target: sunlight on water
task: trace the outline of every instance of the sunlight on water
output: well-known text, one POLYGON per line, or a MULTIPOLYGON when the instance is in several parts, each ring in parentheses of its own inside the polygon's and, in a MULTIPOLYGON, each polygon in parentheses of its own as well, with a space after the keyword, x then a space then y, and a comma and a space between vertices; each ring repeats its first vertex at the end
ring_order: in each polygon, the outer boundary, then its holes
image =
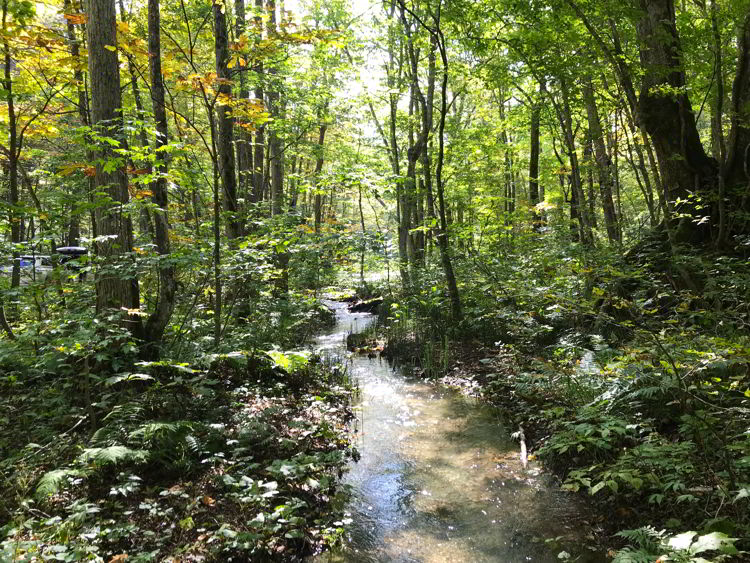
MULTIPOLYGON (((352 356, 349 367, 361 391, 356 440, 362 459, 353 464, 343 480, 354 488, 350 511, 354 522, 348 544, 337 553, 322 555, 316 561, 393 562, 486 562, 559 561, 558 553, 582 548, 581 534, 591 525, 584 521, 572 498, 550 483, 533 464, 525 471, 521 465, 517 445, 511 441, 495 411, 457 393, 402 376, 383 360, 352 356)), ((317 348, 325 353, 344 357, 346 333, 364 330, 374 319, 370 314, 350 314, 342 303, 327 303, 337 311, 338 323, 329 333, 318 338, 317 348)), ((604 561, 600 555, 574 553, 583 556, 579 561, 604 561)))

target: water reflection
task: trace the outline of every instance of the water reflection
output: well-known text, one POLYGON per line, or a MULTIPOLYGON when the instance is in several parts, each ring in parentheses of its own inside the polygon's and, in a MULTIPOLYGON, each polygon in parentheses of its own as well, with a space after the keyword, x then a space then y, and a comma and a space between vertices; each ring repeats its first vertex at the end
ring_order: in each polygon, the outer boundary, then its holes
MULTIPOLYGON (((385 562, 484 562, 559 561, 558 554, 565 549, 582 561, 604 561, 601 556, 589 553, 573 553, 572 545, 581 551, 581 536, 589 526, 578 513, 572 499, 547 482, 533 464, 526 470, 522 469, 517 449, 494 411, 452 391, 410 379, 394 371, 385 361, 354 355, 349 366, 362 392, 358 411, 358 447, 362 458, 352 465, 344 480, 355 492, 350 509, 354 524, 348 543, 339 553, 325 554, 319 561, 385 562)), ((361 331, 374 321, 369 314, 350 314, 342 304, 330 303, 337 311, 338 322, 335 328, 318 339, 317 348, 330 354, 344 355, 346 333, 361 331)))

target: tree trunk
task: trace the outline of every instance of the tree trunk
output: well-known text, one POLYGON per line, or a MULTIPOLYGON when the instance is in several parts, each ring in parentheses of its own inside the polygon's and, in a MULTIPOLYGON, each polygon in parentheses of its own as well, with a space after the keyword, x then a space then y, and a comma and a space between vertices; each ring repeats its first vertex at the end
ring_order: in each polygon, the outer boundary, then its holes
POLYGON ((586 170, 587 182, 587 192, 588 214, 591 224, 592 229, 595 230, 598 228, 595 205, 594 174, 595 162, 593 156, 593 144, 591 138, 590 133, 587 133, 584 150, 584 162, 586 170))
POLYGON ((640 122, 651 137, 659 163, 662 181, 669 205, 680 200, 677 210, 687 215, 679 220, 676 235, 676 241, 706 242, 710 235, 707 227, 716 222, 712 210, 697 202, 691 194, 698 193, 709 200, 716 195, 718 166, 716 161, 707 155, 701 142, 695 118, 687 92, 685 76, 681 61, 682 55, 681 45, 675 22, 674 0, 639 0, 644 14, 637 27, 640 49, 641 66, 644 72, 638 105, 640 122), (694 218, 710 216, 710 221, 704 221, 704 227, 698 226, 694 218))
POLYGON ((565 147, 567 151, 571 170, 571 190, 575 195, 571 199, 571 204, 576 206, 575 212, 580 228, 580 240, 586 246, 593 246, 593 235, 590 218, 586 208, 586 200, 583 189, 572 121, 572 115, 570 107, 568 86, 566 79, 560 78, 563 107, 558 109, 560 123, 563 132, 565 147))
MULTIPOLYGON (((254 152, 253 159, 253 191, 251 199, 253 203, 259 203, 263 200, 263 196, 265 185, 265 175, 264 171, 265 161, 265 125, 261 124, 256 131, 254 152)), ((264 91, 263 87, 264 75, 264 67, 260 57, 254 68, 257 75, 257 82, 254 93, 256 99, 262 104, 264 100, 264 91)), ((254 20, 259 39, 262 39, 263 34, 262 19, 261 14, 263 10, 263 0, 255 0, 256 15, 254 20)))
MULTIPOLYGON (((279 126, 280 110, 278 84, 273 83, 267 96, 270 115, 274 120, 269 132, 269 145, 272 215, 276 216, 283 213, 283 156, 281 139, 279 135, 279 126)), ((276 34, 276 5, 274 0, 267 0, 268 18, 268 34, 269 38, 276 34)), ((268 73, 274 77, 277 76, 277 68, 271 67, 268 73)))
POLYGON ((401 193, 401 219, 399 233, 399 244, 403 245, 404 257, 406 261, 405 268, 413 267, 415 261, 413 239, 411 231, 414 226, 416 181, 416 166, 422 150, 416 146, 414 135, 413 119, 416 102, 414 98, 414 89, 412 84, 410 99, 408 135, 407 162, 406 178, 404 178, 401 193))
POLYGON ((641 148, 635 135, 631 144, 630 133, 624 121, 622 125, 625 136, 625 141, 627 152, 626 159, 633 170, 634 175, 643 195, 649 213, 650 227, 656 227, 658 223, 658 213, 654 201, 653 191, 650 178, 646 167, 641 148))
POLYGON ((441 105, 438 135, 438 156, 436 170, 436 179, 440 219, 440 229, 438 233, 438 243, 440 250, 441 260, 450 298, 453 321, 458 322, 462 317, 462 310, 460 297, 450 255, 450 242, 448 237, 444 191, 444 187, 442 175, 445 151, 444 134, 447 109, 448 64, 447 53, 447 48, 444 35, 439 29, 439 21, 436 22, 439 48, 442 62, 441 99, 441 105))
MULTIPOLYGON (((8 188, 9 222, 10 222, 13 263, 11 277, 11 289, 19 288, 20 283, 20 253, 17 245, 21 242, 22 232, 21 224, 22 218, 19 212, 18 163, 21 149, 18 137, 18 128, 13 89, 12 68, 13 63, 8 38, 7 20, 10 14, 8 0, 4 0, 2 10, 3 47, 4 61, 4 74, 3 87, 6 91, 5 95, 8 115, 8 166, 7 170, 8 176, 8 188)), ((15 309, 10 315, 15 316, 15 309)))
MULTIPOLYGON (((81 125, 86 126, 90 125, 89 105, 84 86, 84 75, 79 65, 75 63, 73 75, 77 96, 77 108, 81 125)), ((69 219, 67 243, 70 246, 77 246, 80 242, 80 217, 73 204, 69 219)), ((77 40, 74 23, 67 21, 67 37, 70 47, 70 53, 73 60, 78 63, 80 58, 80 44, 77 40)), ((94 180, 93 176, 87 176, 89 200, 93 197, 94 189, 94 180)), ((71 0, 64 0, 64 10, 66 14, 74 13, 71 0)), ((87 147, 86 152, 88 161, 92 163, 94 159, 91 151, 87 147)))
POLYGON ((239 216, 239 211, 237 201, 237 184, 233 143, 233 130, 234 120, 231 114, 232 89, 228 66, 229 57, 227 21, 223 3, 213 3, 215 50, 215 60, 217 76, 219 97, 216 103, 216 110, 218 122, 217 156, 223 195, 222 199, 224 210, 228 214, 227 235, 229 239, 236 239, 242 235, 242 222, 239 216))
MULTIPOLYGON (((235 117, 235 124, 238 125, 236 133, 236 159, 238 182, 238 199, 246 199, 251 190, 252 180, 253 157, 252 152, 252 137, 250 132, 241 125, 241 119, 235 117)), ((245 0, 235 0, 235 27, 236 41, 240 41, 246 30, 245 0)), ((249 93, 245 70, 245 65, 240 65, 238 98, 243 104, 249 99, 249 93)))
MULTIPOLYGON (((128 71, 130 78, 132 91, 138 119, 145 121, 145 114, 140 91, 135 63, 132 55, 126 52, 125 54, 128 65, 128 71)), ((141 234, 147 234, 150 240, 154 240, 154 230, 150 214, 149 209, 145 207, 141 207, 140 212, 140 228, 141 234)), ((138 131, 138 136, 140 145, 144 150, 148 149, 149 145, 147 134, 145 126, 141 125, 138 131)), ((123 0, 119 0, 120 16, 122 22, 127 23, 127 18, 123 0)), ((131 158, 129 158, 130 164, 132 168, 136 168, 135 164, 131 158)), ((149 164, 145 167, 151 172, 151 165, 149 164)))
MULTIPOLYGON (((133 237, 132 222, 124 207, 129 203, 128 180, 125 169, 118 165, 114 170, 106 171, 103 163, 110 159, 120 158, 109 143, 99 142, 97 149, 97 164, 94 178, 96 188, 107 195, 108 201, 102 203, 96 207, 96 221, 99 235, 112 237, 97 243, 97 253, 104 260, 103 269, 98 274, 96 282, 97 298, 97 313, 102 314, 109 309, 125 309, 137 311, 140 307, 138 280, 135 276, 127 278, 112 271, 112 267, 128 253, 132 253, 133 237)), ((92 126, 99 136, 113 139, 118 148, 125 149, 126 145, 121 112, 122 107, 118 54, 111 48, 116 45, 116 17, 114 0, 88 0, 87 10, 88 64, 91 87, 91 108, 92 126)), ((129 315, 127 325, 136 336, 140 336, 142 326, 138 315, 129 315)))
POLYGON ((602 129, 598 110, 595 99, 593 86, 591 78, 587 77, 583 89, 583 93, 587 114, 590 138, 592 142, 599 184, 601 201, 608 238, 611 243, 621 244, 621 234, 613 196, 613 177, 611 169, 611 161, 605 145, 604 134, 602 129))
POLYGON ((358 204, 360 220, 361 233, 362 237, 360 255, 360 283, 363 288, 365 287, 364 268, 366 249, 366 231, 362 203, 362 186, 361 182, 358 182, 358 204))
POLYGON ((156 129, 156 137, 154 147, 154 171, 158 177, 151 183, 152 201, 156 206, 154 213, 155 242, 159 256, 159 297, 154 311, 148 318, 145 329, 146 338, 149 343, 157 344, 161 342, 166 327, 174 311, 176 289, 175 268, 169 261, 170 247, 168 215, 167 154, 161 149, 167 145, 169 140, 165 102, 165 91, 161 66, 160 23, 160 11, 159 0, 148 0, 148 46, 152 104, 156 129))
POLYGON ((529 177, 529 200, 532 210, 534 229, 537 230, 541 227, 541 215, 536 206, 541 202, 539 187, 539 167, 540 145, 540 125, 541 117, 542 97, 546 87, 545 83, 542 79, 539 84, 539 97, 535 102, 531 109, 530 138, 529 177))
MULTIPOLYGON (((750 14, 748 14, 739 29, 737 42, 738 46, 738 58, 736 72, 733 84, 731 106, 729 113, 731 125, 727 143, 727 156, 724 168, 725 173, 724 184, 728 190, 743 194, 742 198, 746 201, 750 179, 750 14)), ((744 207, 739 211, 747 211, 744 207)), ((727 194, 736 197, 734 193, 727 194)))
POLYGON ((324 162, 324 145, 327 126, 324 122, 320 124, 316 161, 313 178, 314 200, 314 225, 315 233, 320 233, 320 229, 322 220, 322 196, 318 188, 320 174, 321 174, 324 162))

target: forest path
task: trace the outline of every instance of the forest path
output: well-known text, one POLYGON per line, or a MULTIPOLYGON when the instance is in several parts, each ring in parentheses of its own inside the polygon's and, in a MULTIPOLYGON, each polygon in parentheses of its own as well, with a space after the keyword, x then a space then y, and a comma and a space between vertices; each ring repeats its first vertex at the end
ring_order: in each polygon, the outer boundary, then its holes
MULTIPOLYGON (((496 411, 450 389, 406 377, 383 360, 355 354, 349 361, 349 369, 362 394, 357 409, 357 446, 362 459, 352 463, 344 481, 354 489, 349 511, 353 520, 351 537, 342 551, 321 556, 318 561, 396 562, 560 562, 559 554, 566 550, 574 561, 605 561, 601 554, 580 551, 588 542, 584 537, 592 526, 575 504, 575 498, 559 490, 532 462, 525 470, 520 461, 517 444, 511 441, 496 411)), ((347 355, 345 341, 347 333, 362 331, 375 320, 373 315, 349 312, 344 303, 328 302, 337 313, 337 325, 318 338, 317 347, 323 353, 341 357, 347 355)))

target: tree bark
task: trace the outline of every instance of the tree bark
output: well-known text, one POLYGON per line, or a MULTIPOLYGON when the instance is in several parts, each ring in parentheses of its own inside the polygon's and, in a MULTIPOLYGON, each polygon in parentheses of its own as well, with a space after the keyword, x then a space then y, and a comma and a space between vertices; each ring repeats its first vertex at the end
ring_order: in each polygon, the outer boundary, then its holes
MULTIPOLYGON (((281 139, 278 131, 280 114, 278 84, 272 84, 267 95, 269 111, 274 121, 269 131, 269 146, 272 216, 283 214, 283 156, 281 139)), ((268 18, 268 36, 270 37, 276 34, 276 5, 274 0, 267 0, 268 18)), ((271 66, 268 73, 276 77, 277 69, 271 66)))
POLYGON ((541 215, 536 206, 541 202, 539 188, 539 168, 540 146, 540 125, 541 117, 542 97, 546 87, 545 83, 542 79, 539 84, 539 97, 535 102, 531 109, 530 134, 529 180, 529 200, 532 210, 534 229, 537 230, 541 227, 541 215))
POLYGON ((174 309, 176 289, 175 266, 169 262, 170 248, 168 212, 167 155, 162 149, 167 146, 169 140, 165 101, 165 92, 161 64, 160 21, 160 11, 159 0, 148 0, 148 36, 149 68, 151 84, 151 95, 156 132, 153 172, 158 176, 151 184, 152 200, 156 207, 154 213, 155 242, 159 256, 159 297, 154 311, 148 318, 145 329, 146 338, 149 343, 157 344, 162 341, 164 331, 171 318, 174 309))
POLYGON ((445 156, 444 132, 447 113, 447 99, 448 73, 449 69, 445 39, 438 20, 436 24, 436 30, 442 65, 440 120, 438 130, 438 155, 436 169, 436 179, 440 219, 440 228, 437 239, 440 250, 442 264, 451 303, 452 318, 456 323, 462 319, 462 309, 460 296, 450 254, 450 241, 448 235, 443 181, 442 174, 445 156))
MULTIPOLYGON (((84 85, 84 75, 78 64, 75 64, 73 72, 73 77, 76 88, 77 100, 77 108, 81 124, 88 127, 90 123, 89 105, 84 85)), ((79 245, 80 239, 80 218, 73 205, 72 207, 69 220, 67 243, 70 247, 79 245)), ((80 43, 76 36, 75 26, 72 22, 68 20, 67 25, 67 37, 70 48, 70 53, 73 60, 78 62, 80 58, 80 43)), ((94 188, 94 178, 87 175, 88 189, 88 195, 89 199, 93 196, 94 188)), ((64 12, 68 14, 72 13, 72 4, 71 0, 64 0, 64 12)), ((88 162, 93 162, 94 158, 89 148, 86 150, 88 162)), ((92 225, 94 221, 92 215, 92 225)))
MULTIPOLYGON (((17 245, 21 242, 22 232, 21 224, 22 218, 19 212, 18 163, 21 149, 19 146, 17 117, 15 109, 15 100, 13 90, 12 65, 13 64, 8 37, 10 33, 8 29, 9 5, 8 0, 3 0, 2 13, 4 72, 3 87, 6 91, 6 104, 8 115, 8 194, 9 218, 11 233, 11 242, 14 247, 12 251, 13 261, 11 277, 11 289, 19 288, 20 282, 20 253, 17 245)), ((13 317, 15 311, 11 313, 13 317)))
MULTIPOLYGON (((707 155, 701 142, 694 113, 687 93, 685 76, 681 61, 682 55, 680 39, 676 29, 674 0, 639 0, 644 15, 636 28, 640 44, 640 58, 644 73, 638 104, 640 123, 651 137, 659 163, 663 185, 668 203, 687 216, 678 220, 676 241, 705 242, 709 237, 706 227, 697 227, 694 219, 703 216, 711 216, 713 212, 696 201, 691 194, 697 193, 710 199, 716 194, 718 167, 717 162, 707 155)), ((710 220, 702 222, 709 227, 715 220, 712 216, 710 220)))
POLYGON ((740 26, 738 33, 738 58, 736 71, 732 89, 732 96, 730 112, 730 131, 727 143, 727 156, 725 168, 725 184, 728 189, 738 190, 742 193, 747 193, 747 188, 750 181, 750 14, 748 14, 740 26))
MULTIPOLYGON (((97 243, 97 253, 103 260, 103 269, 98 273, 96 282, 97 298, 97 313, 102 314, 109 309, 125 309, 137 311, 140 307, 138 280, 135 276, 127 277, 112 271, 112 267, 127 254, 132 252, 133 232, 131 218, 124 209, 129 201, 128 180, 123 163, 118 162, 112 171, 106 171, 104 165, 111 160, 122 160, 109 143, 100 142, 96 151, 97 161, 94 179, 96 188, 107 195, 107 200, 96 207, 98 235, 111 237, 97 243)), ((87 8, 88 64, 91 87, 91 110, 92 126, 98 136, 113 139, 118 148, 126 149, 121 110, 122 106, 118 54, 112 47, 117 45, 116 34, 116 16, 114 0, 88 0, 87 8)), ((134 335, 140 336, 142 327, 139 316, 130 314, 125 323, 134 335)))
MULTIPOLYGON (((130 78, 132 91, 138 119, 145 121, 145 113, 138 81, 138 75, 134 59, 132 55, 126 52, 125 56, 127 60, 128 71, 130 78)), ((149 211, 147 207, 141 207, 140 212, 140 226, 141 234, 146 233, 152 241, 154 237, 154 229, 149 211)), ((144 151, 148 149, 149 145, 146 129, 144 125, 140 125, 138 132, 138 136, 140 144, 144 151)), ((123 23, 127 23, 127 18, 123 0, 119 0, 120 18, 123 23)), ((131 156, 129 160, 132 167, 135 168, 135 164, 131 156)), ((152 166, 149 163, 146 167, 150 174, 152 166)))
MULTIPOLYGON (((242 126, 241 118, 235 118, 235 123, 238 127, 236 133, 236 161, 238 181, 238 199, 245 199, 251 190, 252 182, 253 157, 252 152, 252 134, 242 126)), ((236 40, 239 41, 246 31, 245 0, 235 0, 235 28, 236 40)), ((247 84, 247 77, 244 71, 245 65, 240 65, 238 98, 243 104, 249 99, 249 90, 247 84)))
POLYGON ((592 143, 598 177, 601 201, 608 238, 611 243, 621 244, 621 234, 615 205, 613 197, 613 177, 611 169, 611 160, 606 148, 598 110, 595 99, 592 79, 588 76, 583 87, 583 93, 587 114, 590 138, 592 143))
POLYGON ((571 216, 575 210, 575 214, 579 224, 581 242, 586 246, 592 246, 594 241, 590 218, 586 208, 586 199, 583 189, 573 127, 570 100, 569 88, 565 78, 561 78, 562 107, 558 109, 559 119, 563 133, 565 146, 571 167, 571 189, 574 195, 571 199, 571 216))
POLYGON ((229 239, 236 239, 242 235, 242 224, 239 214, 237 199, 237 184, 233 143, 233 130, 234 120, 231 113, 232 87, 229 74, 228 64, 229 58, 227 21, 223 3, 213 3, 214 22, 215 56, 219 98, 216 104, 216 110, 218 122, 217 156, 219 168, 219 173, 223 190, 223 207, 228 216, 227 227, 227 235, 229 239))
MULTIPOLYGON (((264 171, 265 161, 265 125, 261 124, 257 129, 255 137, 255 143, 253 159, 253 189, 251 200, 254 203, 259 203, 263 200, 263 196, 265 185, 265 175, 264 171)), ((262 104, 264 101, 264 90, 263 86, 264 78, 264 69, 262 61, 260 59, 256 64, 254 68, 257 77, 257 81, 254 93, 256 99, 262 104)), ((259 40, 262 40, 263 34, 262 18, 261 14, 263 10, 263 0, 255 0, 255 5, 256 13, 254 21, 259 40)))
POLYGON ((322 195, 319 191, 318 185, 324 162, 324 145, 327 126, 325 123, 321 123, 319 130, 317 153, 313 179, 314 193, 314 225, 315 233, 320 233, 320 229, 322 221, 322 195))

